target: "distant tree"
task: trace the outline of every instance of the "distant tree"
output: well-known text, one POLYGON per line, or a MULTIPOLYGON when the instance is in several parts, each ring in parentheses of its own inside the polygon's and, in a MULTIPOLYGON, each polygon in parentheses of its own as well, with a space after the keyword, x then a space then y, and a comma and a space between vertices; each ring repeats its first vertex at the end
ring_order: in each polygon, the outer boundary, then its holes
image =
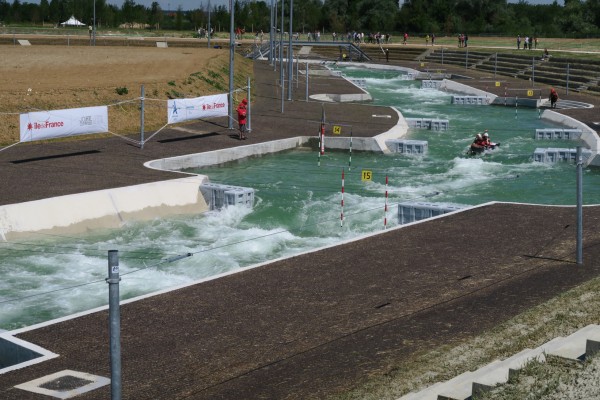
POLYGON ((39 6, 39 15, 41 19, 42 22, 46 22, 49 21, 49 4, 48 0, 41 0, 39 6))
POLYGON ((199 27, 206 26, 206 24, 207 18, 204 11, 201 9, 197 9, 190 11, 188 14, 190 21, 196 31, 199 27))
POLYGON ((586 13, 589 17, 592 23, 596 26, 597 30, 597 34, 600 34, 600 0, 587 0, 585 4, 587 11, 586 13))
POLYGON ((393 16, 399 11, 398 6, 398 2, 395 0, 359 0, 355 2, 355 7, 357 12, 359 25, 358 29, 366 30, 372 32, 391 32, 394 27, 394 20, 393 16))
POLYGON ((213 9, 211 12, 211 26, 215 32, 219 29, 229 31, 230 20, 229 15, 230 15, 227 7, 223 6, 213 7, 213 9))
POLYGON ((11 6, 10 17, 10 22, 16 23, 20 23, 21 21, 21 4, 19 0, 14 0, 11 6))
POLYGON ((56 24, 62 21, 61 9, 60 0, 50 0, 48 12, 48 19, 56 24))
POLYGON ((0 0, 0 22, 9 23, 10 23, 10 16, 9 18, 11 6, 10 5, 6 0, 0 0))
POLYGON ((151 26, 156 29, 161 25, 164 17, 164 13, 158 2, 154 1, 151 5, 149 15, 148 21, 151 26))
POLYGON ((183 11, 181 5, 179 5, 175 14, 175 26, 177 30, 183 30, 184 21, 183 18, 183 11))
POLYGON ((562 32, 566 35, 572 37, 585 37, 598 31, 598 28, 595 24, 594 16, 587 12, 590 9, 584 5, 580 0, 571 0, 569 1, 565 1, 565 5, 563 11, 557 18, 557 22, 559 25, 562 32))
POLYGON ((338 33, 347 31, 348 22, 348 18, 349 0, 325 0, 323 8, 323 12, 327 22, 328 28, 332 31, 338 32, 338 33))
MULTIPOLYGON (((247 13, 248 17, 246 24, 254 28, 256 32, 263 30, 263 32, 267 32, 269 30, 270 18, 270 9, 268 5, 263 1, 254 1, 245 3, 245 5, 248 9, 247 13)), ((294 14, 294 29, 297 29, 298 18, 294 14)))

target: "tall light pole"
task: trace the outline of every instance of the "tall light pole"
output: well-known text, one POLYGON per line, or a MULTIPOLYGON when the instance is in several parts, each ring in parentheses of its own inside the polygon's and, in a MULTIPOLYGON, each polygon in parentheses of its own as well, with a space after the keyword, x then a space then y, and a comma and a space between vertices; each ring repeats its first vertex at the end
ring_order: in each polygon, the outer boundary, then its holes
POLYGON ((94 0, 93 7, 93 16, 92 35, 92 41, 94 47, 96 44, 96 4, 95 0, 94 0))
POLYGON ((207 43, 207 47, 210 48, 211 30, 211 21, 210 23, 211 17, 211 5, 209 0, 208 5, 208 25, 207 36, 208 40, 207 43))
POLYGON ((279 42, 279 50, 280 72, 280 84, 282 91, 282 105, 283 103, 283 92, 285 88, 284 75, 283 52, 283 44, 284 22, 284 0, 281 0, 281 14, 279 42))
POLYGON ((229 0, 230 12, 230 52, 229 75, 229 121, 228 128, 233 130, 233 103, 234 81, 234 52, 235 48, 234 25, 234 15, 233 0, 229 0))
POLYGON ((292 101, 293 65, 293 52, 292 45, 293 23, 293 0, 290 0, 289 24, 289 38, 288 61, 288 101, 292 101))
POLYGON ((274 44, 274 17, 275 13, 274 8, 274 0, 271 0, 270 24, 269 37, 270 46, 269 57, 269 61, 270 65, 273 65, 274 55, 273 57, 274 48, 273 50, 274 44))

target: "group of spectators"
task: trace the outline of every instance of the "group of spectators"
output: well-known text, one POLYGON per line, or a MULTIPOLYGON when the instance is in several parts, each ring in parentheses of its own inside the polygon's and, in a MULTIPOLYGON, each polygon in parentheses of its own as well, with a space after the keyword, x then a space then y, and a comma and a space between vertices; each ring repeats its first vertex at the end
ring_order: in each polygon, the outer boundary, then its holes
POLYGON ((533 45, 533 49, 537 49, 538 43, 538 38, 536 37, 525 36, 523 39, 519 34, 517 37, 517 49, 521 49, 521 44, 523 44, 523 49, 527 49, 531 50, 533 45))
POLYGON ((214 33, 214 28, 211 27, 210 31, 210 33, 208 29, 204 28, 200 28, 197 30, 198 38, 202 38, 201 39, 205 38, 212 37, 214 33))
POLYGON ((468 47, 468 42, 469 38, 467 34, 464 34, 462 33, 458 35, 458 47, 468 47))
MULTIPOLYGON (((375 33, 370 33, 366 34, 366 36, 364 32, 358 32, 355 31, 346 33, 346 40, 352 42, 356 44, 366 43, 373 44, 386 44, 391 43, 391 34, 383 34, 379 32, 375 33)), ((334 31, 332 34, 332 41, 338 41, 339 39, 337 34, 334 31)))

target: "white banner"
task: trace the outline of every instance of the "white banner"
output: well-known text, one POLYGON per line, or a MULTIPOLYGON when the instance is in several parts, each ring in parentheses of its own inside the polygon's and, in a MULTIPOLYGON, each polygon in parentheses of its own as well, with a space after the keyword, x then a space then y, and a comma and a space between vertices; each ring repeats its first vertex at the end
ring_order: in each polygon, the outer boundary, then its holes
POLYGON ((32 112, 20 115, 20 141, 24 142, 78 135, 97 133, 108 132, 108 106, 100 106, 98 107, 92 107, 60 110, 37 112, 32 112))
POLYGON ((189 120, 213 117, 220 117, 228 115, 228 101, 227 94, 220 94, 218 95, 206 96, 190 99, 180 99, 168 100, 168 123, 176 123, 189 120))

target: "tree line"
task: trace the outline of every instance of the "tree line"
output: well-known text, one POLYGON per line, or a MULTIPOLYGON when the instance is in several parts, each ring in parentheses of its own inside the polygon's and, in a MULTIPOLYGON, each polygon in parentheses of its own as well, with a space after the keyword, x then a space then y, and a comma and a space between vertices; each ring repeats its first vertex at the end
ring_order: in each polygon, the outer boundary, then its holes
MULTIPOLYGON (((564 4, 535 5, 523 0, 517 3, 509 3, 505 0, 406 0, 402 1, 394 0, 295 0, 293 15, 294 31, 302 33, 321 31, 344 33, 348 32, 387 33, 407 32, 412 35, 430 33, 438 35, 453 35, 457 33, 467 33, 473 35, 527 35, 549 37, 600 37, 600 0, 564 0, 564 4)), ((121 7, 99 0, 40 0, 39 4, 27 2, 0 0, 0 23, 7 25, 57 25, 73 15, 85 24, 92 25, 95 5, 96 25, 100 28, 115 28, 126 24, 144 27, 148 29, 179 30, 195 30, 201 27, 207 27, 210 12, 211 26, 217 30, 229 31, 230 20, 228 6, 215 6, 210 9, 202 4, 195 10, 163 10, 157 1, 149 7, 138 4, 133 0, 125 0, 121 7)), ((271 1, 234 0, 235 26, 250 32, 269 31, 271 1)), ((284 11, 284 27, 288 29, 289 1, 283 1, 284 11)), ((277 9, 281 10, 282 1, 276 1, 277 9)))

